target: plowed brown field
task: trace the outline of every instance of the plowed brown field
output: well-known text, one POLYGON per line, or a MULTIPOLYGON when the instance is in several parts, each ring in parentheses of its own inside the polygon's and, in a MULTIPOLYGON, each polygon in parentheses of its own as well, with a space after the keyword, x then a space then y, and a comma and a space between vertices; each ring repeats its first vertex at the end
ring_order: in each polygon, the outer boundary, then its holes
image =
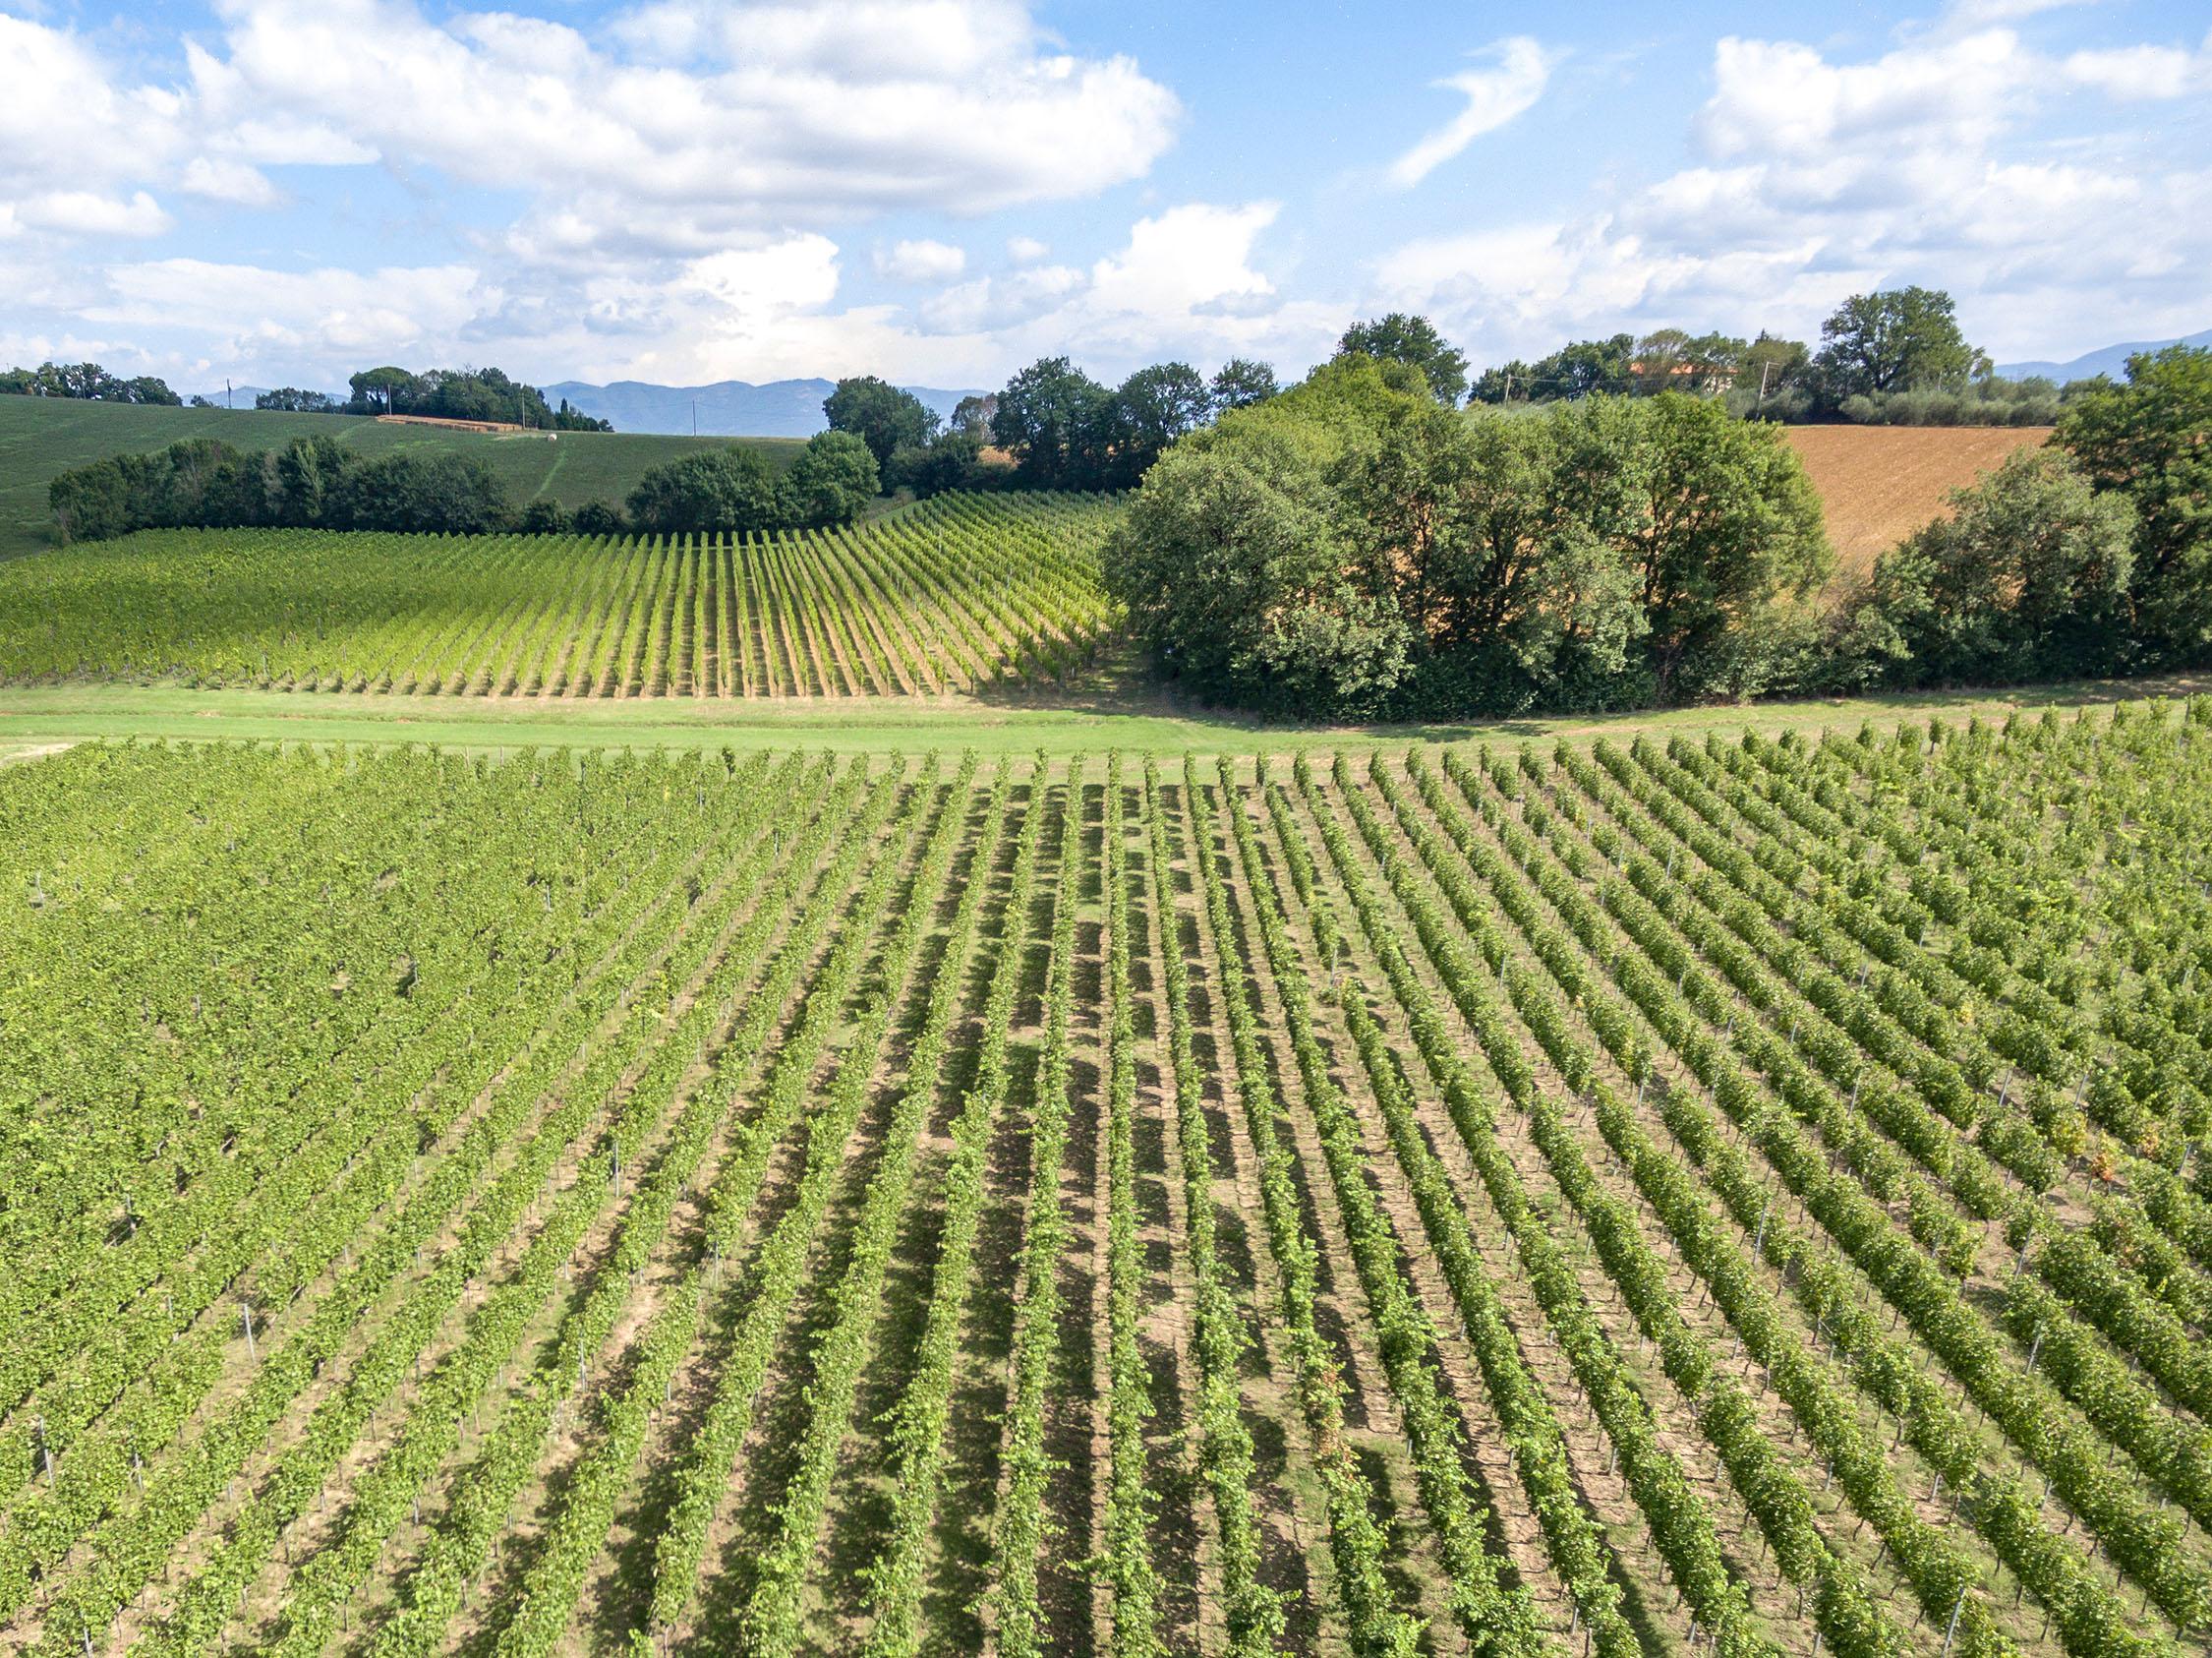
POLYGON ((1990 428, 1873 427, 1869 426, 1794 426, 1786 433, 1822 498, 1830 539, 1839 557, 1839 574, 1861 574, 1881 553, 1945 510, 1948 493, 1968 486, 2018 448, 2041 445, 2052 435, 2049 427, 1990 428))

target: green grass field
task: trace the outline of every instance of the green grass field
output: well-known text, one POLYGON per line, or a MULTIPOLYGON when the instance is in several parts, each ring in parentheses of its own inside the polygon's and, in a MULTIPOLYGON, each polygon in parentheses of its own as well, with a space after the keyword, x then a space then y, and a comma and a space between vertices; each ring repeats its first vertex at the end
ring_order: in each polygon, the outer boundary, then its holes
POLYGON ((874 753, 973 749, 986 756, 1097 754, 1108 749, 1154 755, 1361 751, 1395 743, 1702 737, 1754 731, 1770 736, 1854 731, 1868 720, 1884 728, 1901 720, 2001 721, 2014 712, 2068 711, 2141 698, 2189 696, 2211 689, 2202 677, 2073 682, 2002 691, 1921 693, 1442 725, 1337 727, 1279 724, 1192 708, 1153 691, 1125 661, 1108 665, 1077 694, 1045 686, 940 697, 560 700, 299 692, 110 684, 0 685, 0 755, 87 741, 235 740, 316 743, 433 744, 475 752, 508 752, 527 747, 818 750, 874 753))
MULTIPOLYGON (((148 452, 189 438, 215 438, 243 448, 274 448, 300 436, 327 436, 371 455, 428 446, 449 448, 485 462, 518 504, 544 497, 571 508, 597 499, 619 503, 646 469, 690 452, 721 446, 734 440, 636 434, 490 435, 385 423, 363 417, 137 406, 0 394, 0 560, 50 546, 47 484, 61 471, 120 453, 148 452)), ((803 445, 797 439, 741 440, 782 466, 803 445)))

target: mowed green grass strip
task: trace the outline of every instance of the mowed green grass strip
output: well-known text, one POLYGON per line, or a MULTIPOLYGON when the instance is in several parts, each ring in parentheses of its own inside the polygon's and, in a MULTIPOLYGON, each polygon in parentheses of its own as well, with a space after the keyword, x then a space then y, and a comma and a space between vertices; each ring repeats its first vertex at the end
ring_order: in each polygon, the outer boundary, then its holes
POLYGON ((0 755, 88 740, 269 740, 310 743, 425 743, 488 753, 537 746, 718 749, 804 748, 880 753, 971 747, 986 755, 1097 752, 1106 747, 1162 755, 1358 749, 1412 740, 1458 741, 1656 737, 1852 730, 1865 721, 2002 719, 2010 713, 2106 706, 2123 700, 2199 694, 2209 687, 2204 676, 2175 676, 2125 681, 2080 681, 2006 691, 1914 694, 1701 707, 1631 714, 1409 726, 1321 727, 1272 724, 1184 707, 1134 682, 1125 672, 1079 689, 1038 688, 934 698, 642 700, 535 703, 523 701, 93 684, 0 687, 0 755))
POLYGON ((267 411, 148 407, 0 394, 0 560, 51 546, 47 489, 56 473, 117 454, 150 452, 182 440, 209 437, 245 449, 277 448, 298 437, 326 436, 363 454, 379 455, 410 448, 450 450, 485 463, 518 504, 544 498, 570 509, 597 499, 619 503, 647 469, 688 453, 742 443, 782 468, 804 446, 801 440, 704 438, 621 433, 490 434, 380 422, 369 417, 294 414, 267 411))

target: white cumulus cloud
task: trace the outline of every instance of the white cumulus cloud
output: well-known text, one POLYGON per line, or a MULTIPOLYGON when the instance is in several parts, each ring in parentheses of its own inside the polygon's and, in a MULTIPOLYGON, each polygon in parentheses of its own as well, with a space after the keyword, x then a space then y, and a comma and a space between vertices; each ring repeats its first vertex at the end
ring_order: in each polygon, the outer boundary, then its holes
POLYGON ((1951 291, 1969 336, 2003 360, 2088 348, 2120 333, 2184 332, 2204 326, 2202 271, 2212 261, 2212 170, 2116 134, 2065 145, 2040 142, 2032 117, 2070 81, 2142 95, 2178 95, 2176 65, 2164 56, 2099 54, 2065 71, 2003 28, 1933 33, 1860 60, 1810 43, 1724 38, 1715 46, 1712 94, 1690 125, 1703 159, 1652 181, 1597 191, 1581 209, 1535 221, 1421 237, 1384 252, 1370 268, 1385 301, 1427 311, 1482 361, 1543 353, 1571 338, 1669 326, 1814 336, 1821 319, 1846 294, 1912 281, 1951 291))
POLYGON ((966 256, 961 248, 932 239, 911 239, 898 241, 887 251, 879 251, 874 260, 880 273, 901 281, 918 283, 947 281, 960 274, 965 269, 966 256))

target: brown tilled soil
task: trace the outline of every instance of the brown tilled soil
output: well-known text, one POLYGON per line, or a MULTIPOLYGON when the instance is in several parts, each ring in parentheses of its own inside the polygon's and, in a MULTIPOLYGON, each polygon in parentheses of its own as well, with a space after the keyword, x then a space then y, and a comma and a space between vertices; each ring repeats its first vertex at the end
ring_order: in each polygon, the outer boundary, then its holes
POLYGON ((2017 449, 2038 447, 2052 436, 2049 427, 1988 427, 1925 428, 1826 425, 1790 427, 1785 434, 1821 497, 1831 541, 1838 557, 1841 575, 1857 575, 1869 569, 1878 555, 1945 511, 1950 492, 1967 487, 2017 449))

